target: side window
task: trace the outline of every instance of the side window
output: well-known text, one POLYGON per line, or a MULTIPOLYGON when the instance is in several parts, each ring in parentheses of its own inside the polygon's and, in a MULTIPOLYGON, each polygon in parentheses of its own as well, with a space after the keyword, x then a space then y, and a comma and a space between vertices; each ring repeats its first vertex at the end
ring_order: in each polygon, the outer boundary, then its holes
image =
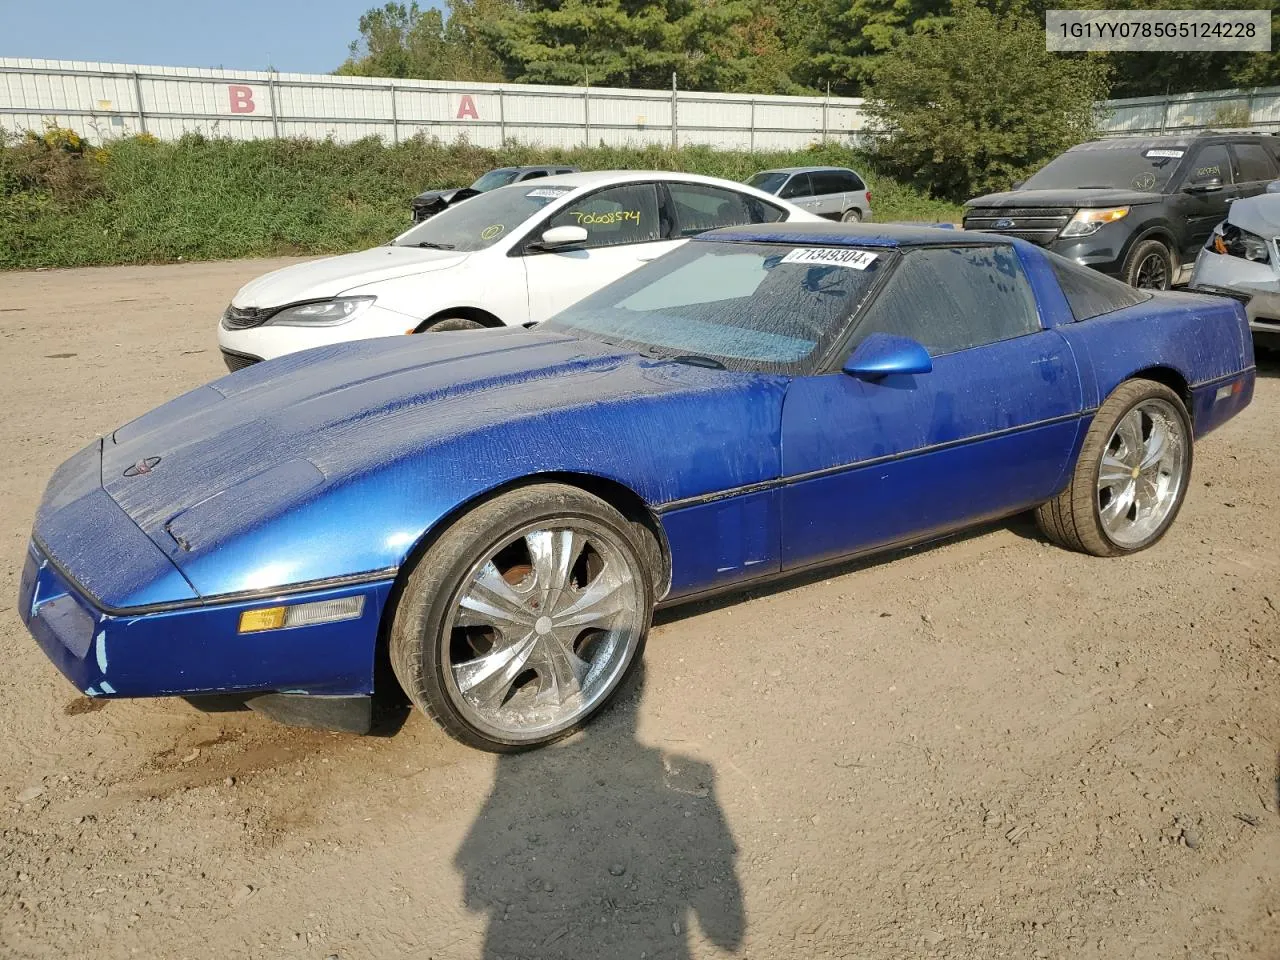
POLYGON ((1194 159, 1186 175, 1186 182, 1190 183, 1195 180, 1205 178, 1219 177, 1225 185, 1232 183, 1231 170, 1231 164, 1225 147, 1221 145, 1211 145, 1201 149, 1194 159))
POLYGON ((855 173, 849 172, 843 175, 847 178, 848 185, 845 189, 855 192, 863 192, 867 189, 864 181, 855 173))
POLYGON ((542 171, 532 171, 528 172, 521 177, 521 181, 526 181, 545 177, 549 174, 544 170, 542 171))
POLYGON ((848 188, 845 176, 838 171, 823 171, 810 174, 813 187, 814 196, 824 196, 845 192, 848 188))
POLYGON ((781 211, 770 206, 766 212, 766 205, 755 199, 736 192, 704 185, 672 182, 667 185, 676 214, 679 236, 689 237, 715 228, 773 221, 781 218, 781 211))
POLYGON ((934 357, 1029 334, 1040 329, 1035 298, 1011 245, 917 249, 908 251, 884 290, 876 298, 855 331, 858 342, 874 331, 910 337, 923 344, 934 357))
POLYGON ((588 231, 588 239, 582 247, 595 248, 648 242, 660 239, 661 233, 656 189, 653 184, 630 184, 605 189, 582 199, 554 215, 548 222, 548 227, 569 226, 582 226, 588 231))
POLYGON ((813 196, 813 190, 808 173, 800 173, 793 176, 784 186, 778 194, 783 199, 792 199, 813 196))
POLYGON ((1259 143, 1238 143, 1232 145, 1231 149, 1236 159, 1235 178, 1237 183, 1268 181, 1276 178, 1275 163, 1259 143))
POLYGON ((1140 303, 1151 298, 1150 294, 1113 279, 1086 267, 1082 267, 1056 254, 1048 253, 1047 259, 1067 300, 1075 321, 1082 321, 1140 303))

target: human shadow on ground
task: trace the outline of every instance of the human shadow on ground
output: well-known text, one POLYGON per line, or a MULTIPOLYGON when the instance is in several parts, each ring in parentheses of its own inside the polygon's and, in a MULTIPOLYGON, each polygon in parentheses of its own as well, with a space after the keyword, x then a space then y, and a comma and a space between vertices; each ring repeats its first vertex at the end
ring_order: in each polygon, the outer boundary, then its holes
POLYGON ((716 796, 713 769, 707 764, 641 744, 634 735, 643 679, 641 666, 613 706, 570 742, 538 751, 499 757, 490 796, 455 856, 467 907, 488 917, 482 957, 488 960, 571 958, 575 960, 675 960, 690 957, 694 930, 724 950, 736 952, 744 940, 745 914, 736 864, 737 847, 716 796))

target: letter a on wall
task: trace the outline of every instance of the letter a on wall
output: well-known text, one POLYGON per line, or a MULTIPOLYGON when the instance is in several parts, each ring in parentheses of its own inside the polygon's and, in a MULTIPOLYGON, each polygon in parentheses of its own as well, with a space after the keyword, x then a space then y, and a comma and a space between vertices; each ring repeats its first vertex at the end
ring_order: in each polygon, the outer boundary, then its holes
POLYGON ((230 112, 240 114, 255 112, 256 107, 253 97, 253 91, 251 87, 244 85, 228 85, 230 105, 230 112))
POLYGON ((478 110, 471 95, 462 95, 456 116, 456 119, 480 119, 478 110))

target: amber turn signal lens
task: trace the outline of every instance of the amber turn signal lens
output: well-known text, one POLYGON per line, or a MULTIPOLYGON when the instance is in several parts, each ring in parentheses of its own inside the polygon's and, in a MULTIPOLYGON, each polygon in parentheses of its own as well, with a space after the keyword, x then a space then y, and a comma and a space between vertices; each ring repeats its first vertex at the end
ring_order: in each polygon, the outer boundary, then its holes
POLYGON ((286 606, 244 611, 241 615, 239 623, 239 633, 245 633, 277 629, 284 625, 286 614, 286 606))

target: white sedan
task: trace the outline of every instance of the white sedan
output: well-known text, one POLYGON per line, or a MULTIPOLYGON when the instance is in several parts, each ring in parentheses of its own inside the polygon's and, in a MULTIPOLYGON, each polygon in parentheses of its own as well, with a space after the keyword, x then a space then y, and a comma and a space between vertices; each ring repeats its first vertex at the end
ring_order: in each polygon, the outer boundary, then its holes
POLYGON ((812 221, 821 219, 759 190, 733 182, 688 174, 615 171, 561 175, 482 193, 411 228, 383 247, 289 266, 245 284, 220 318, 218 341, 226 363, 232 371, 261 360, 324 344, 391 335, 539 322, 704 231, 724 226, 777 221, 812 221))

